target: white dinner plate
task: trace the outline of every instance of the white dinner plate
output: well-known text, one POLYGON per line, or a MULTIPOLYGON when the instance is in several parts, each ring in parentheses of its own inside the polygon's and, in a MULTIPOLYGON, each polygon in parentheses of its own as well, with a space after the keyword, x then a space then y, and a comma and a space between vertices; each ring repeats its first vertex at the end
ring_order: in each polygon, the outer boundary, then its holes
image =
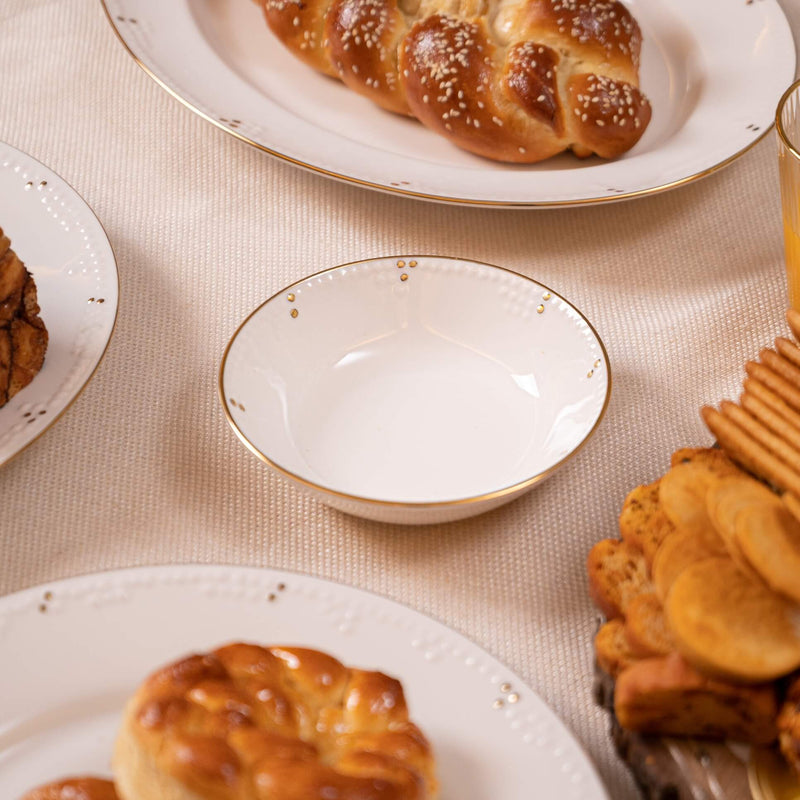
POLYGON ((28 155, 5 143, 0 143, 0 225, 11 241, 11 247, 31 272, 36 283, 41 316, 50 335, 43 367, 34 380, 0 409, 0 465, 7 462, 45 431, 64 413, 91 378, 104 354, 114 328, 118 302, 118 276, 115 257, 102 226, 92 211, 72 187, 50 169, 28 155))
POLYGON ((429 736, 436 755, 443 800, 530 800, 533 786, 538 797, 566 800, 608 800, 591 762, 557 716, 518 677, 470 641, 441 624, 399 604, 361 590, 298 574, 255 568, 189 565, 127 569, 59 581, 0 598, 0 784, 3 798, 14 800, 33 786, 69 773, 108 775, 112 745, 125 700, 154 668, 187 654, 239 639, 264 644, 297 644, 324 650, 350 665, 377 669, 402 680, 411 716, 429 736))
POLYGON ((159 84, 204 118, 260 149, 315 172, 376 189, 431 200, 468 204, 533 207, 603 202, 644 195, 677 186, 715 171, 749 148, 770 129, 778 100, 795 75, 795 50, 790 27, 776 0, 626 0, 644 33, 640 84, 653 104, 653 118, 642 139, 628 154, 612 162, 562 155, 533 166, 505 165, 465 153, 414 121, 385 112, 333 80, 316 73, 293 58, 271 34, 253 0, 173 0, 159 4, 148 0, 102 0, 111 24, 133 57, 159 84))

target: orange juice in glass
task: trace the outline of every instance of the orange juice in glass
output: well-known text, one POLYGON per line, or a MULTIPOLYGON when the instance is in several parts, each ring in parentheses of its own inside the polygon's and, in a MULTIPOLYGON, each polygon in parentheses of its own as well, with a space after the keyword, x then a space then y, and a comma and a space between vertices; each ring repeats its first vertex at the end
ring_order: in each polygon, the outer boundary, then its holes
POLYGON ((796 81, 785 93, 778 104, 776 116, 776 128, 778 136, 779 164, 785 247, 785 256, 789 303, 795 309, 800 311, 800 81, 796 81))

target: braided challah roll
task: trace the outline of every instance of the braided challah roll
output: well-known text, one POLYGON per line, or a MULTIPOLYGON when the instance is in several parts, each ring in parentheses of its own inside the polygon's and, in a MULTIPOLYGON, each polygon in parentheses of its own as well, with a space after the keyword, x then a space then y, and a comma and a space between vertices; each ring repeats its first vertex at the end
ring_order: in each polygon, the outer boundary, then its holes
POLYGON ((617 157, 637 143, 651 119, 651 106, 637 86, 642 33, 631 13, 619 0, 256 0, 262 7, 268 25, 281 42, 306 64, 345 83, 348 87, 393 112, 411 115, 461 148, 491 159, 532 164, 569 149, 579 156, 617 157))
POLYGON ((425 736, 409 719, 401 683, 381 673, 347 667, 331 656, 313 649, 233 644, 208 653, 192 655, 161 669, 146 680, 127 706, 113 761, 116 788, 121 800, 382 800, 435 800, 438 794, 433 755, 425 736))

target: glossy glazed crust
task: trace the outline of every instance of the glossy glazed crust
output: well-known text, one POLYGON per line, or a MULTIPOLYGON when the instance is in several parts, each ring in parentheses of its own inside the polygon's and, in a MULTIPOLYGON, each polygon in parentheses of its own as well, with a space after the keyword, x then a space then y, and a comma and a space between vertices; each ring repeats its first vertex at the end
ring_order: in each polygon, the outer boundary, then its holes
POLYGON ((189 656, 157 672, 146 681, 128 704, 114 754, 114 774, 121 800, 151 800, 154 796, 168 800, 312 800, 334 797, 346 800, 432 800, 438 796, 431 748, 418 728, 409 720, 401 683, 381 673, 348 668, 330 656, 312 649, 258 646, 236 642, 211 653, 189 656))
POLYGON ((578 156, 596 154, 609 159, 624 153, 638 141, 652 117, 650 104, 637 87, 642 34, 636 21, 619 0, 259 0, 271 30, 288 49, 314 68, 341 79, 350 88, 393 112, 410 114, 458 146, 491 159, 532 164, 570 148, 578 156))
POLYGON ((21 800, 119 800, 112 781, 105 779, 90 777, 77 777, 57 781, 43 785, 27 793, 21 800))

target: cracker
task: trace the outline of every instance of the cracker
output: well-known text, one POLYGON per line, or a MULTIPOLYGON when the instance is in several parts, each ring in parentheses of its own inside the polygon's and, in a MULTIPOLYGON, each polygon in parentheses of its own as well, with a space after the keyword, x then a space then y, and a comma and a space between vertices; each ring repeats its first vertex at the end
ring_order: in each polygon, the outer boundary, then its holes
POLYGON ((718 536, 707 513, 705 496, 707 491, 719 478, 719 473, 714 464, 707 461, 689 461, 678 464, 670 469, 661 479, 659 493, 662 510, 676 529, 691 531, 696 538, 706 540, 709 548, 714 549, 718 547, 717 540, 718 536))
POLYGON ((665 604, 666 617, 678 650, 691 665, 707 675, 742 683, 766 682, 787 675, 800 665, 800 608, 771 590, 762 583, 749 579, 729 558, 709 558, 689 566, 673 583, 665 604))
POLYGON ((786 337, 777 337, 775 340, 775 349, 778 353, 796 366, 800 367, 800 348, 796 344, 786 337))
POLYGON ((716 541, 696 537, 692 531, 682 530, 676 532, 663 542, 656 554, 652 567, 652 579, 657 596, 664 603, 674 582, 681 573, 691 565, 706 558, 727 556, 727 549, 722 539, 718 537, 716 541))
POLYGON ((729 418, 710 406, 704 406, 701 410, 701 416, 722 447, 737 461, 754 474, 766 480, 780 489, 791 491, 800 496, 800 475, 752 437, 729 418))
POLYGON ((796 411, 800 411, 800 390, 788 381, 765 365, 752 361, 748 361, 745 365, 745 372, 752 378, 757 380, 767 387, 787 403, 790 407, 796 411))
POLYGON ((738 476, 728 476, 719 480, 717 484, 709 490, 706 497, 708 513, 717 531, 720 535, 731 558, 741 570, 752 578, 760 579, 759 573, 754 571, 736 536, 736 523, 742 512, 754 506, 767 506, 782 507, 781 498, 762 483, 742 473, 738 476))
POLYGON ((800 475, 800 453, 780 436, 773 433, 762 423, 734 403, 724 400, 720 405, 720 412, 729 418, 738 426, 764 447, 773 453, 800 475))
POLYGON ((772 589, 800 604, 800 523, 781 502, 775 504, 755 504, 743 510, 736 518, 735 533, 736 539, 748 561, 772 589))
POLYGON ((760 400, 745 392, 740 398, 740 407, 768 430, 796 451, 800 451, 800 428, 796 427, 784 417, 774 411, 760 400))
POLYGON ((800 312, 790 307, 785 314, 786 320, 792 332, 797 340, 800 341, 800 312))
POLYGON ((744 396, 749 396, 757 399, 775 413, 782 417, 795 428, 800 429, 800 414, 792 408, 781 398, 760 381, 754 378, 748 377, 743 382, 744 396))
POLYGON ((800 498, 792 492, 784 492, 781 499, 784 504, 789 511, 796 519, 800 521, 800 498))
POLYGON ((649 484, 638 486, 626 496, 619 519, 619 528, 622 539, 641 550, 649 568, 661 542, 674 531, 674 527, 661 508, 659 497, 660 479, 649 484))

